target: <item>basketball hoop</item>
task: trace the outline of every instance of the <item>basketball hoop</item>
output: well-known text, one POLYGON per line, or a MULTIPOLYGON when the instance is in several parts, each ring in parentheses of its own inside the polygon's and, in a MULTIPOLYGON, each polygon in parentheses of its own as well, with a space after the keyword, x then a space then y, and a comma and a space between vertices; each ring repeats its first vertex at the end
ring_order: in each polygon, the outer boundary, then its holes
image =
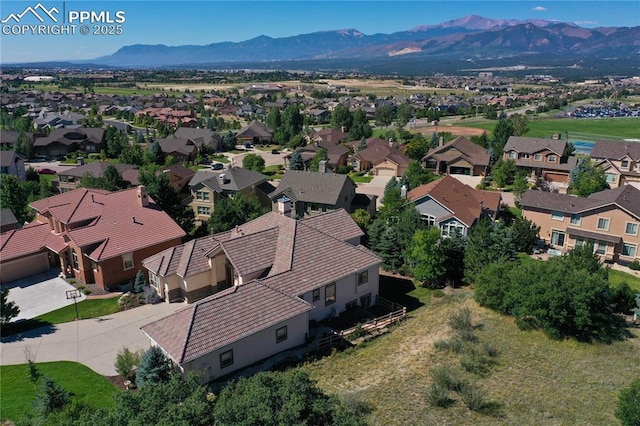
POLYGON ((77 298, 81 298, 81 293, 79 290, 75 289, 73 290, 67 290, 66 293, 66 299, 68 300, 73 299, 74 301, 75 308, 76 312, 76 318, 77 320, 81 319, 79 317, 77 305, 77 298))

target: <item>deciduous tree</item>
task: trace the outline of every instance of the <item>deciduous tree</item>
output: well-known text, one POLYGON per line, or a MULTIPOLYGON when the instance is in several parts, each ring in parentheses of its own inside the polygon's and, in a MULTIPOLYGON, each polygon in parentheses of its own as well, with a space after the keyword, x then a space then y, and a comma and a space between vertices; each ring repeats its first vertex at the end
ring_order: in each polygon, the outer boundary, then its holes
POLYGON ((242 164, 243 164, 243 168, 261 173, 263 172, 265 165, 265 161, 263 157, 257 154, 251 153, 244 156, 242 164))

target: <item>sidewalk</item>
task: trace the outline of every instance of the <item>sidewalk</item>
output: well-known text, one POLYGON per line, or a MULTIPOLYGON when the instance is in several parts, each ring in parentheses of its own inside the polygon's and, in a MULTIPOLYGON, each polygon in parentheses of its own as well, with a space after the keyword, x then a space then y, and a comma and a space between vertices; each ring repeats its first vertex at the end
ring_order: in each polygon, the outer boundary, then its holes
POLYGON ((103 376, 117 376, 114 366, 117 353, 122 347, 127 347, 133 351, 150 347, 149 339, 141 332, 140 327, 170 314, 187 305, 180 303, 162 303, 154 305, 146 305, 126 311, 102 317, 54 325, 50 328, 46 327, 7 337, 0 344, 0 365, 26 364, 25 352, 29 351, 33 360, 37 362, 60 361, 73 361, 82 363, 103 376))

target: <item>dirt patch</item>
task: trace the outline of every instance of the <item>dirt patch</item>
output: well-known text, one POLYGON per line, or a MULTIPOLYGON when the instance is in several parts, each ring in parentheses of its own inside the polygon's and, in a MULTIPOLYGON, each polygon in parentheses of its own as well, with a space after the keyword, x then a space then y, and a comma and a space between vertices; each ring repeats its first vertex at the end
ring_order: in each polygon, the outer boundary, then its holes
POLYGON ((122 376, 119 375, 115 376, 104 376, 107 381, 108 381, 118 389, 123 391, 126 390, 124 383, 125 379, 122 376))
MULTIPOLYGON (((484 129, 468 127, 460 126, 450 126, 441 124, 437 126, 437 132, 447 132, 452 134, 455 136, 481 136, 485 131, 484 129)), ((436 131, 436 126, 432 126, 428 126, 413 128, 410 131, 413 133, 427 133, 436 131)))

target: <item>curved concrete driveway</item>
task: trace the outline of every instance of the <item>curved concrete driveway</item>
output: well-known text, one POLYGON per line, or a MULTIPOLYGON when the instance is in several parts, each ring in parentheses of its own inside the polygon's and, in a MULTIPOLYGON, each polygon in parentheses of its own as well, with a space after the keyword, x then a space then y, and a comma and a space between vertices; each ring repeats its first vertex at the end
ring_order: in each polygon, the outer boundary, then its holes
POLYGON ((141 332, 140 327, 168 315, 185 306, 185 303, 162 303, 155 305, 146 305, 126 311, 102 317, 54 325, 3 338, 0 344, 0 365, 26 364, 25 352, 31 353, 31 359, 37 362, 60 361, 73 361, 82 363, 101 375, 110 376, 118 375, 114 367, 117 352, 125 346, 133 351, 150 347, 149 339, 141 332))

